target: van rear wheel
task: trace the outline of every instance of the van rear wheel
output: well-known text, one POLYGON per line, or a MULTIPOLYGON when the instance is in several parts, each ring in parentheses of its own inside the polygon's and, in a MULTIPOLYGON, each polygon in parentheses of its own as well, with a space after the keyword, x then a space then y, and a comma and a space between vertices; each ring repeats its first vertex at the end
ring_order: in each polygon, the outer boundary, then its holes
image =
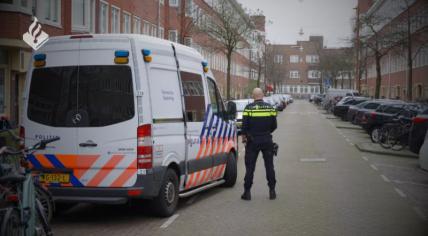
POLYGON ((237 167, 236 158, 234 153, 229 153, 228 158, 226 165, 226 168, 224 176, 225 183, 222 185, 225 187, 232 187, 235 185, 237 177, 237 167))
POLYGON ((178 177, 175 171, 171 169, 167 169, 165 176, 160 189, 159 194, 153 201, 153 206, 154 214, 163 217, 167 217, 172 215, 175 211, 177 206, 178 200, 179 189, 178 184, 178 177))

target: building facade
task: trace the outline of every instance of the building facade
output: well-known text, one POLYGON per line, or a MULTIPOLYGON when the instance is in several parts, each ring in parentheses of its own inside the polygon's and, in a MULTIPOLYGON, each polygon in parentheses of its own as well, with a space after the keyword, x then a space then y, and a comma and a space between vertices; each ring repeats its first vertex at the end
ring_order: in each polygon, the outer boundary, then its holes
MULTIPOLYGON (((412 43, 412 65, 411 69, 412 75, 412 82, 410 86, 409 82, 409 73, 407 48, 408 42, 402 43, 397 43, 397 46, 389 50, 380 60, 381 77, 380 96, 388 98, 397 98, 408 100, 410 89, 412 92, 412 100, 424 100, 428 99, 428 1, 424 0, 380 0, 376 1, 370 0, 359 0, 357 8, 358 19, 369 16, 377 16, 387 20, 375 26, 378 32, 385 30, 392 29, 405 32, 408 23, 409 23, 411 36, 409 41, 412 43)), ((376 66, 373 58, 366 55, 370 55, 370 49, 364 47, 362 42, 361 46, 357 45, 359 60, 357 64, 356 72, 361 74, 356 76, 360 78, 361 92, 369 96, 375 96, 376 76, 376 66)), ((356 32, 356 37, 359 42, 366 31, 365 26, 357 21, 358 26, 356 32)))
MULTIPOLYGON (((22 35, 26 33, 35 16, 41 24, 42 28, 49 36, 95 33, 122 33, 143 34, 178 42, 195 48, 206 58, 217 79, 220 89, 224 94, 227 60, 223 54, 211 48, 203 47, 201 42, 215 39, 207 35, 196 33, 188 28, 197 28, 198 24, 206 24, 211 16, 213 16, 216 0, 131 0, 127 1, 113 0, 9 0, 0 2, 0 116, 7 116, 14 124, 18 123, 26 74, 31 58, 32 49, 22 41, 22 35)), ((252 78, 252 66, 251 53, 259 47, 260 43, 253 40, 257 35, 265 33, 255 28, 253 36, 246 39, 248 48, 237 51, 233 56, 232 65, 232 95, 237 98, 245 96, 246 90, 252 78)), ((234 0, 228 0, 236 11, 243 11, 241 6, 234 0)))
POLYGON ((279 45, 281 44, 268 45, 269 50, 273 58, 272 63, 272 69, 270 74, 266 73, 266 77, 267 83, 275 85, 276 92, 283 93, 288 93, 298 97, 306 97, 311 94, 315 94, 320 92, 321 73, 320 68, 320 52, 323 48, 323 36, 310 36, 309 41, 297 41, 297 43, 293 45, 279 45))

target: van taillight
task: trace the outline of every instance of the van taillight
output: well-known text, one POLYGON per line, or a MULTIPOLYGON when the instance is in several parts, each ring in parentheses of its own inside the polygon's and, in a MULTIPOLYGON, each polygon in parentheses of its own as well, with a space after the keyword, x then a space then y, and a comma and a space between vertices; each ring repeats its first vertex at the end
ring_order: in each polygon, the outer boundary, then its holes
POLYGON ((145 125, 139 126, 137 130, 137 143, 138 141, 137 150, 137 168, 140 169, 151 169, 153 166, 153 155, 152 144, 151 127, 150 123, 145 125))
POLYGON ((370 115, 372 119, 376 119, 376 113, 374 112, 373 111, 370 115))
POLYGON ((23 149, 25 146, 25 128, 22 126, 20 126, 19 133, 19 137, 21 138, 20 143, 20 147, 23 149))
POLYGON ((414 124, 419 124, 424 123, 428 121, 428 118, 418 117, 414 117, 412 120, 414 124))

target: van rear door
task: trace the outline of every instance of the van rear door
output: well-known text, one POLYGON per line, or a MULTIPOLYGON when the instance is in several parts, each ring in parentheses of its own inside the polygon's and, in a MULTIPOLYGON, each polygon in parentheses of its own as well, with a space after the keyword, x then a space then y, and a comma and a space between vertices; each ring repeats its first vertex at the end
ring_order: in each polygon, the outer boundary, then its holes
POLYGON ((133 186, 136 180, 137 172, 137 137, 138 117, 136 113, 136 99, 134 95, 133 58, 129 39, 106 40, 98 39, 82 39, 80 44, 79 65, 77 80, 78 108, 73 116, 80 117, 80 122, 76 124, 77 132, 77 150, 82 161, 80 167, 80 180, 84 186, 95 187, 126 187, 133 186), (115 64, 115 54, 116 50, 129 51, 129 62, 124 64, 115 64))
POLYGON ((73 120, 71 113, 75 108, 76 103, 77 87, 75 79, 77 71, 75 66, 78 62, 78 42, 67 40, 49 41, 37 54, 43 54, 46 56, 45 63, 46 66, 35 68, 29 73, 27 93, 29 96, 25 96, 26 108, 23 113, 23 126, 25 129, 25 142, 27 146, 32 146, 38 141, 55 137, 60 137, 60 140, 49 144, 46 150, 39 150, 35 155, 28 155, 28 159, 35 170, 42 172, 40 176, 41 180, 48 183, 52 186, 81 186, 80 182, 73 174, 72 169, 77 166, 77 130, 73 124, 73 120))

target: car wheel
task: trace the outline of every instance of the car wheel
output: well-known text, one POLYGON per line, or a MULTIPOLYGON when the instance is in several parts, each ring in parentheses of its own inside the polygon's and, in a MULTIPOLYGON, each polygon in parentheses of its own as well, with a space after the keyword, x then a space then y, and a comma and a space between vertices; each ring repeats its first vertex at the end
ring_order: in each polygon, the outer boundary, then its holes
POLYGON ((370 135, 371 139, 371 140, 373 143, 377 143, 379 142, 380 128, 381 127, 374 127, 371 131, 370 135))
POLYGON ((153 199, 154 214, 163 217, 167 217, 172 215, 175 211, 177 206, 179 194, 178 178, 176 172, 171 169, 167 169, 165 176, 160 189, 159 194, 155 199, 153 199))
POLYGON ((225 187, 232 187, 235 185, 237 177, 237 167, 236 158, 234 154, 232 153, 230 153, 227 160, 225 173, 223 178, 225 181, 226 182, 222 185, 225 187))

